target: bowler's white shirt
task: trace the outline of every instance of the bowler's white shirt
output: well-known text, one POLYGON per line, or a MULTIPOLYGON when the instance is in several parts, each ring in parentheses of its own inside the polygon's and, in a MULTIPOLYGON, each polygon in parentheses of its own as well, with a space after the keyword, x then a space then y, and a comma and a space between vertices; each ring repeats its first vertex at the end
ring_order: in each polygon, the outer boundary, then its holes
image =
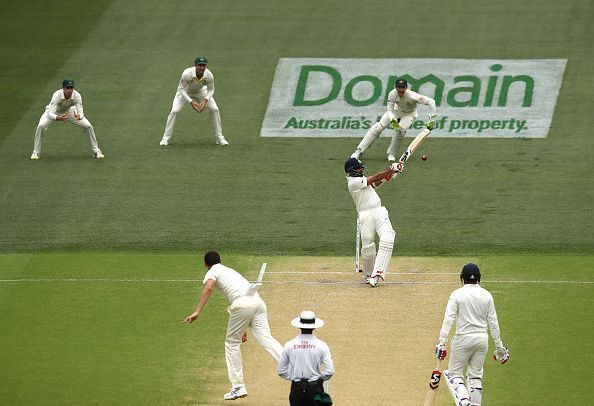
POLYGON ((68 99, 65 98, 63 89, 59 89, 53 93, 50 104, 46 106, 46 112, 51 120, 56 120, 57 115, 63 114, 69 111, 69 108, 76 107, 77 113, 81 119, 84 117, 83 113, 83 109, 82 98, 79 92, 73 90, 71 97, 68 99))
POLYGON ((348 186, 349 191, 354 201, 358 213, 363 211, 381 207, 381 200, 374 188, 367 184, 367 179, 365 176, 357 177, 347 176, 348 186))
MULTIPOLYGON (((244 296, 247 290, 250 286, 250 282, 246 280, 243 276, 233 269, 225 266, 219 263, 212 266, 205 276, 203 282, 204 285, 210 279, 214 280, 218 289, 227 297, 229 303, 233 303, 235 299, 241 296, 244 296)), ((259 296, 256 292, 253 296, 259 296)))
POLYGON ((312 334, 300 334, 294 339, 285 344, 278 365, 277 372, 282 378, 293 381, 298 381, 305 378, 311 382, 319 379, 328 380, 334 375, 334 368, 329 348, 325 342, 319 339, 312 334))
POLYGON ((500 342, 500 333, 497 316, 493 299, 491 293, 477 284, 465 284, 464 286, 452 292, 447 305, 443 322, 440 334, 440 340, 445 341, 449 333, 452 324, 455 319, 456 323, 456 335, 475 334, 487 333, 487 327, 489 327, 493 339, 496 343, 500 342))
POLYGON ((200 96, 208 100, 214 95, 214 78, 212 73, 209 69, 205 69, 202 77, 199 80, 196 75, 196 67, 191 67, 184 70, 181 77, 178 88, 178 91, 189 104, 192 100, 192 97, 200 96), (206 90, 206 95, 203 94, 206 90))
POLYGON ((396 89, 393 89, 388 95, 387 110, 392 120, 394 113, 397 117, 401 117, 412 114, 416 118, 418 117, 417 104, 420 103, 429 106, 429 115, 436 115, 436 107, 435 100, 426 96, 421 95, 409 89, 406 90, 403 96, 399 96, 396 89))

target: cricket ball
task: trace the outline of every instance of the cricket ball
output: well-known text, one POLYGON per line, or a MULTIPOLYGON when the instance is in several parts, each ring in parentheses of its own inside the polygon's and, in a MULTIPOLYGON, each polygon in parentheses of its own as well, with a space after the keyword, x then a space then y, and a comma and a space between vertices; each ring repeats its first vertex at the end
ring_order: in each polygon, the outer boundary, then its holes
POLYGON ((428 156, 426 155, 422 155, 421 159, 424 161, 426 161, 428 158, 428 156))

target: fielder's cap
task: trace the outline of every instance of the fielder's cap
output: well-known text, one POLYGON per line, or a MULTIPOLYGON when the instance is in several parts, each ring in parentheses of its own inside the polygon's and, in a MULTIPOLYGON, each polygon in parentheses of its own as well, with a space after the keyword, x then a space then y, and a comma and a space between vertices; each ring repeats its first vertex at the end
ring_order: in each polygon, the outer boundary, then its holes
POLYGON ((460 276, 463 280, 474 281, 480 281, 481 277, 480 273, 479 268, 476 264, 472 263, 467 263, 469 264, 464 265, 460 276))
POLYGON ((359 159, 355 158, 350 158, 345 162, 344 166, 345 172, 348 173, 359 168, 363 166, 363 165, 359 159))
POLYGON ((324 326, 324 321, 316 317, 314 311, 302 311, 299 317, 294 318, 291 322, 291 325, 297 328, 308 329, 315 329, 324 326))
POLYGON ((63 88, 70 87, 75 87, 75 81, 71 79, 64 79, 62 83, 63 88))
POLYGON ((407 87, 408 85, 408 83, 406 79, 398 79, 395 84, 395 87, 407 87))
POLYGON ((195 65, 204 65, 208 64, 208 61, 206 57, 202 56, 198 56, 195 60, 195 65))

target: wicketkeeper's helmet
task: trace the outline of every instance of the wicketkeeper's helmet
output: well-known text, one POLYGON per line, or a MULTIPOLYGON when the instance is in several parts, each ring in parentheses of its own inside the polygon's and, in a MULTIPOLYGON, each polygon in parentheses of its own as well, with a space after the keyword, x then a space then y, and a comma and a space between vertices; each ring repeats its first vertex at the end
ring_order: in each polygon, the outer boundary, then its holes
POLYGON ((472 263, 465 264, 460 275, 460 278, 465 281, 472 282, 480 282, 481 276, 479 269, 479 268, 476 264, 472 263))
POLYGON ((350 176, 361 176, 363 173, 365 166, 356 158, 350 158, 345 162, 344 166, 345 172, 350 176))

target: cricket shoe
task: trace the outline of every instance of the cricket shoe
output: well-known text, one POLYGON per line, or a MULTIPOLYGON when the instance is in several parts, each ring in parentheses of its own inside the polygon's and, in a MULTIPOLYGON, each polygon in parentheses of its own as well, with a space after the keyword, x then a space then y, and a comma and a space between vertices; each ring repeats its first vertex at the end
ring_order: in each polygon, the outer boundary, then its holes
POLYGON ((216 144, 219 145, 224 146, 229 145, 229 142, 226 140, 224 136, 217 136, 216 140, 216 144))
POLYGON ((377 276, 373 277, 371 277, 367 278, 366 282, 371 286, 374 287, 376 287, 379 281, 379 277, 377 276))
POLYGON ((390 153, 387 157, 387 160, 393 162, 397 161, 396 160, 396 159, 395 155, 391 154, 390 153))
POLYGON ((225 400, 234 400, 240 398, 246 397, 247 395, 247 391, 244 385, 240 387, 232 388, 231 391, 225 394, 224 397, 225 400))
POLYGON ((105 158, 105 157, 101 151, 96 151, 98 152, 95 152, 93 156, 94 156, 95 159, 101 159, 105 158))
POLYGON ((361 155, 361 151, 360 150, 356 150, 353 154, 351 154, 350 158, 352 158, 359 159, 361 155))
POLYGON ((168 146, 169 144, 169 140, 165 138, 163 138, 160 142, 159 146, 168 146))
POLYGON ((32 160, 38 160, 40 157, 40 153, 34 152, 33 152, 30 158, 32 160))

